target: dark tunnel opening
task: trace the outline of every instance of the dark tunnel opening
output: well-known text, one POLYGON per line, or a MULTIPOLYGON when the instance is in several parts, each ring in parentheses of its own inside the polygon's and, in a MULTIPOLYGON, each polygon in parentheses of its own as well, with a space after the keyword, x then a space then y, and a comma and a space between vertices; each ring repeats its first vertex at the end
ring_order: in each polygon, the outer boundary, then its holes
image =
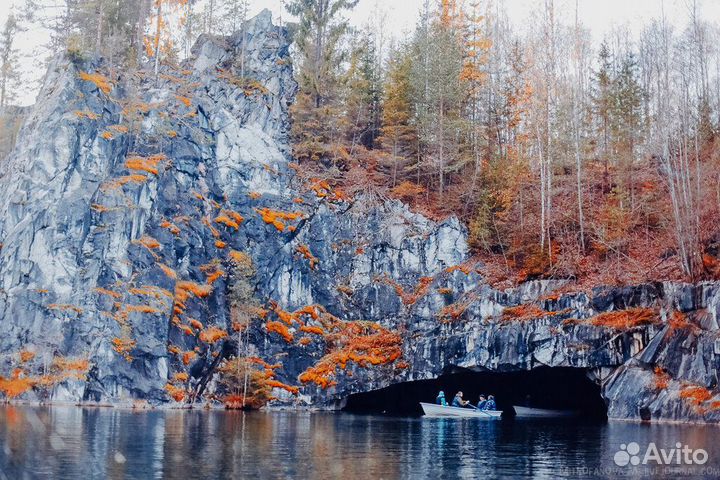
POLYGON ((359 413, 382 413, 398 415, 423 415, 419 402, 434 403, 439 390, 443 390, 449 403, 458 390, 462 391, 465 399, 476 404, 480 394, 494 394, 499 409, 505 411, 504 416, 513 416, 512 406, 517 405, 548 409, 574 410, 582 414, 584 418, 600 420, 606 419, 607 409, 598 384, 588 377, 586 369, 566 367, 539 367, 529 371, 505 372, 484 372, 464 371, 443 375, 435 379, 406 382, 392 385, 382 389, 349 396, 344 411, 359 413))

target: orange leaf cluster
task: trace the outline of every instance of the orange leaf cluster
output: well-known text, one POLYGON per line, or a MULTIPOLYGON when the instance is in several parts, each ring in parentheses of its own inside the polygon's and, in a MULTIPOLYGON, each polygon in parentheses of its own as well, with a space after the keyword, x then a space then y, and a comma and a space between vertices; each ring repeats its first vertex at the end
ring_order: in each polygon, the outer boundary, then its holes
POLYGON ((91 82, 100 90, 107 95, 111 92, 112 86, 107 78, 102 75, 98 73, 79 72, 79 78, 85 81, 91 82))
POLYGON ((183 352, 182 357, 182 363, 186 366, 190 364, 193 359, 197 356, 197 352, 191 350, 189 351, 183 352))
POLYGON ((214 221, 219 224, 223 224, 230 228, 234 228, 238 232, 240 224, 244 219, 241 215, 236 212, 227 210, 222 210, 220 215, 217 216, 214 221))
POLYGON ((146 305, 126 305, 125 308, 127 312, 155 314, 161 313, 160 309, 146 305))
POLYGON ((691 402, 697 406, 709 400, 713 396, 711 392, 707 388, 699 386, 687 386, 682 389, 680 393, 680 397, 687 400, 691 402))
POLYGON ((656 310, 649 308, 638 307, 628 309, 601 313, 592 318, 590 322, 592 325, 613 328, 613 329, 622 330, 633 328, 638 326, 651 324, 658 322, 658 314, 656 310))
POLYGON ((112 340, 113 348, 115 351, 123 356, 128 362, 132 361, 132 357, 130 353, 137 343, 133 340, 128 338, 120 338, 116 337, 112 340))
POLYGON ((96 120, 99 116, 95 113, 87 110, 83 110, 83 111, 78 110, 73 112, 78 118, 86 118, 92 120, 96 120))
POLYGON ((666 389, 669 383, 670 377, 660 366, 656 366, 654 370, 655 377, 654 381, 654 385, 656 389, 661 390, 666 389))
POLYGON ((159 175, 159 169, 158 167, 160 163, 166 160, 166 156, 161 153, 159 154, 155 154, 148 157, 134 156, 126 158, 126 167, 130 170, 143 171, 155 175, 159 175))
POLYGON ((263 208, 261 209, 256 209, 256 212, 261 215, 264 222, 268 224, 272 224, 278 231, 283 232, 287 225, 282 221, 294 221, 303 217, 303 212, 285 212, 274 210, 267 208, 263 208))
POLYGON ((174 235, 178 235, 181 231, 179 227, 173 223, 167 220, 163 220, 160 224, 160 227, 168 230, 174 235))
POLYGON ((178 95, 176 95, 175 98, 181 103, 187 107, 190 107, 191 105, 191 99, 187 97, 178 95))
POLYGON ((35 352, 34 352, 27 350, 22 350, 19 355, 21 363, 25 363, 31 361, 36 356, 35 352))
POLYGON ((314 326, 302 325, 299 329, 304 332, 309 333, 311 333, 319 335, 324 335, 325 333, 326 332, 322 328, 318 326, 314 326))
POLYGON ((216 248, 220 249, 224 249, 227 245, 226 242, 225 242, 221 240, 216 240, 215 243, 216 248))
POLYGON ((674 311, 671 316, 669 320, 670 327, 673 329, 684 329, 690 326, 690 324, 688 320, 687 315, 679 311, 674 311))
POLYGON ((404 305, 412 305, 418 301, 418 300, 426 295, 429 289, 430 285, 433 281, 433 277, 421 277, 412 292, 406 292, 400 284, 388 276, 382 276, 379 280, 393 287, 396 293, 401 299, 404 305))
POLYGON ((338 368, 345 370, 349 362, 353 362, 364 368, 371 365, 375 366, 393 363, 402 356, 402 338, 396 333, 392 332, 376 323, 355 321, 343 321, 331 315, 321 307, 317 307, 323 313, 320 321, 326 330, 324 337, 330 351, 319 361, 300 375, 299 380, 303 383, 314 383, 324 389, 335 384, 332 379, 338 368))
POLYGON ((157 263, 158 266, 168 278, 175 279, 177 279, 177 275, 174 269, 162 263, 157 263))
POLYGON ((284 338, 287 343, 292 343, 294 339, 293 335, 290 333, 286 325, 282 323, 274 321, 268 321, 266 324, 266 329, 268 333, 275 332, 279 334, 284 338))
POLYGON ((269 386, 273 388, 280 388, 285 390, 295 395, 299 394, 299 388, 297 387, 288 385, 277 380, 272 379, 268 379, 265 383, 269 386))
POLYGON ((214 343, 228 336, 227 332, 219 328, 212 326, 202 331, 199 336, 200 340, 206 343, 214 343))
POLYGON ((0 376, 0 391, 8 398, 12 399, 30 390, 34 386, 35 382, 33 379, 19 376, 19 373, 15 373, 12 378, 5 378, 0 376))
POLYGON ((83 313, 83 309, 74 305, 70 304, 53 304, 48 304, 48 308, 54 310, 67 311, 71 311, 77 314, 81 314, 83 313))
POLYGON ((144 183, 148 180, 147 176, 140 174, 132 174, 130 175, 126 175, 110 181, 103 184, 104 185, 100 188, 105 191, 111 190, 115 190, 129 183, 144 183))
POLYGON ((503 310, 502 317, 502 321, 507 321, 520 320, 520 321, 537 319, 547 316, 551 313, 544 310, 533 304, 522 304, 514 307, 507 307, 503 310))
POLYGON ((182 402, 185 398, 185 391, 181 388, 169 383, 164 387, 168 393, 176 402, 182 402))
POLYGON ((93 290, 97 293, 109 296, 116 299, 117 299, 123 296, 119 293, 111 290, 100 287, 98 287, 93 290))
POLYGON ((209 296, 212 292, 212 285, 205 285, 190 281, 178 281, 175 286, 174 303, 173 309, 175 314, 178 315, 184 312, 186 308, 186 304, 189 298, 192 296, 199 298, 204 298, 209 296))
POLYGON ((314 270, 316 265, 319 263, 319 260, 312 254, 307 245, 300 244, 296 248, 296 252, 306 258, 309 262, 310 268, 314 270))
POLYGON ((466 275, 470 274, 472 270, 472 269, 471 265, 467 264, 462 264, 460 265, 456 265, 449 267, 445 269, 445 272, 450 273, 452 273, 456 271, 460 271, 466 275))

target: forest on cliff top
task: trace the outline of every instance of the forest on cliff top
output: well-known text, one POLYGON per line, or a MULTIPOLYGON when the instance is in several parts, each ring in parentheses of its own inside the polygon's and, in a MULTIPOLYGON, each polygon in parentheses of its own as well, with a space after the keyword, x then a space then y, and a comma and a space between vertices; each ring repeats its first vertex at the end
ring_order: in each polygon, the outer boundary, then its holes
MULTIPOLYGON (((351 27, 346 18, 359 0, 289 0, 283 3, 292 21, 285 25, 294 33, 293 64, 299 90, 291 110, 293 151, 299 175, 320 179, 350 199, 361 194, 379 199, 396 198, 435 220, 456 214, 468 227, 470 245, 488 280, 500 287, 535 278, 572 278, 581 286, 665 280, 700 280, 720 277, 720 238, 717 221, 720 210, 720 146, 716 146, 720 115, 720 26, 701 19, 696 0, 687 2, 687 21, 682 29, 662 15, 648 21, 637 39, 621 27, 597 43, 577 16, 581 3, 536 2, 533 25, 514 27, 500 1, 422 0, 416 29, 404 35, 388 31, 380 14, 363 28, 351 27)), ((19 111, 11 107, 21 80, 16 37, 21 30, 38 24, 50 31, 48 53, 84 57, 100 55, 118 67, 109 77, 142 68, 158 71, 159 64, 180 64, 200 34, 225 35, 241 29, 248 15, 248 0, 63 0, 26 0, 24 7, 10 15, 0 32, 0 104, 3 109, 2 155, 13 141, 19 111)))

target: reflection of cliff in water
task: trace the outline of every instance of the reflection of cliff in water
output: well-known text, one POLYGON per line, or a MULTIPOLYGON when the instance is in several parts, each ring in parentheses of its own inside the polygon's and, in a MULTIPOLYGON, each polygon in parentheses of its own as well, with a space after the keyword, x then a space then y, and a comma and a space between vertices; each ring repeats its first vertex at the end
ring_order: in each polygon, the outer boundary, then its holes
POLYGON ((516 478, 558 475, 560 469, 611 468, 613 455, 621 443, 635 440, 642 446, 653 440, 657 445, 671 447, 677 442, 708 450, 710 463, 720 457, 720 448, 714 440, 714 430, 702 426, 617 424, 572 422, 498 421, 384 417, 380 416, 320 413, 195 411, 136 411, 112 409, 79 409, 74 407, 30 408, 8 406, 0 408, 0 470, 6 478, 310 478, 426 478, 441 470, 449 476, 503 476, 516 478))

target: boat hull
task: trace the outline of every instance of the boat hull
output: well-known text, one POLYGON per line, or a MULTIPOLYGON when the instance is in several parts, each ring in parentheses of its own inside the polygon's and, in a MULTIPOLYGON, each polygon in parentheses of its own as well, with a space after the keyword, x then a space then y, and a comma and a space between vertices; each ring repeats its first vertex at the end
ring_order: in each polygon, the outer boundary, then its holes
POLYGON ((529 418, 549 418, 572 417, 577 415, 577 411, 563 410, 541 409, 517 406, 513 406, 515 411, 516 417, 529 418))
POLYGON ((420 404, 423 409, 425 416, 430 417, 470 418, 493 419, 500 418, 502 411, 492 410, 479 410, 467 408, 454 407, 420 402, 420 404))

